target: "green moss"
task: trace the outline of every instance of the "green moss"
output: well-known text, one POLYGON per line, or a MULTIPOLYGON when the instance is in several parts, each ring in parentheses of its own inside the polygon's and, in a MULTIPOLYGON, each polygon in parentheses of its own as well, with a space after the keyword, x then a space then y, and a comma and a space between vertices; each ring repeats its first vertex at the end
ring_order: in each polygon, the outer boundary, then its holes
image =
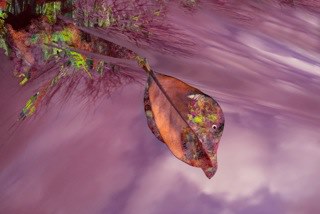
POLYGON ((217 115, 215 114, 210 114, 209 116, 208 114, 208 119, 213 122, 217 120, 217 115))
POLYGON ((199 124, 203 123, 204 119, 205 118, 201 115, 197 115, 199 116, 195 116, 193 119, 193 122, 199 124))

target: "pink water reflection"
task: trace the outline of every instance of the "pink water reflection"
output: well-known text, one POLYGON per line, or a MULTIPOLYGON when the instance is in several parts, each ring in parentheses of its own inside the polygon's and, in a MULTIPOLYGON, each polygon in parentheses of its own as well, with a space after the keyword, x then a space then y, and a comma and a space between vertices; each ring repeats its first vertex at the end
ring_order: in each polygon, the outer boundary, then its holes
POLYGON ((218 155, 219 168, 214 178, 209 181, 199 169, 188 166, 174 158, 162 143, 158 142, 148 129, 143 110, 143 85, 131 84, 116 91, 110 99, 104 99, 89 111, 85 110, 76 97, 62 108, 59 104, 54 104, 45 113, 34 120, 26 122, 14 132, 8 130, 21 106, 33 89, 19 91, 15 80, 9 76, 8 68, 10 64, 1 54, 0 105, 1 136, 0 159, 0 214, 49 213, 59 214, 116 213, 132 214, 141 213, 215 213, 220 214, 247 213, 320 213, 318 199, 320 195, 319 172, 320 152, 320 136, 318 129, 320 122, 320 47, 319 43, 320 25, 319 17, 301 10, 287 9, 285 13, 280 9, 274 9, 270 12, 256 12, 253 21, 242 21, 229 14, 216 9, 215 5, 209 4, 193 15, 184 15, 176 11, 171 17, 198 45, 196 54, 189 57, 172 57, 155 53, 151 50, 146 50, 155 59, 152 63, 155 70, 178 77, 216 98, 224 110, 226 119, 225 129, 218 155))

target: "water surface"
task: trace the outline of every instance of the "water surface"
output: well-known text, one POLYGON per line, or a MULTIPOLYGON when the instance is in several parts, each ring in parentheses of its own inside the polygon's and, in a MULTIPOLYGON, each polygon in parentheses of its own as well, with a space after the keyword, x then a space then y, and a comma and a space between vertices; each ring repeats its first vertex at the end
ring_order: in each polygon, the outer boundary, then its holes
POLYGON ((147 213, 191 213, 215 213, 220 214, 247 213, 288 213, 293 214, 320 213, 318 199, 320 195, 319 172, 320 152, 320 44, 320 17, 304 10, 288 8, 269 8, 258 4, 250 6, 235 6, 239 11, 213 4, 208 4, 192 14, 172 10, 169 17, 183 32, 189 35, 195 45, 193 54, 185 56, 158 53, 151 49, 145 49, 155 70, 177 77, 209 94, 219 102, 225 113, 226 123, 218 154, 219 168, 215 176, 209 181, 200 169, 191 167, 176 159, 163 144, 156 139, 148 128, 143 109, 143 84, 130 84, 116 90, 110 98, 101 100, 88 109, 79 103, 79 97, 75 97, 64 105, 60 105, 58 96, 46 111, 33 120, 25 122, 17 129, 8 131, 25 100, 33 92, 34 86, 20 91, 16 82, 10 75, 10 62, 1 54, 0 105, 1 136, 0 161, 0 213, 10 214, 21 213, 88 214, 122 213, 126 214, 147 213))

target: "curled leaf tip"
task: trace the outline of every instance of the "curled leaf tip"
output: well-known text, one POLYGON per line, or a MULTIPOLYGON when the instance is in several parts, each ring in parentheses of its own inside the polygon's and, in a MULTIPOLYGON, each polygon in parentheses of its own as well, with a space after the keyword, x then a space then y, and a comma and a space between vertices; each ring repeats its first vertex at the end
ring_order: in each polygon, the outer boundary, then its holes
POLYGON ((207 178, 211 179, 215 174, 217 169, 213 167, 208 167, 210 168, 203 169, 204 172, 207 177, 207 178))

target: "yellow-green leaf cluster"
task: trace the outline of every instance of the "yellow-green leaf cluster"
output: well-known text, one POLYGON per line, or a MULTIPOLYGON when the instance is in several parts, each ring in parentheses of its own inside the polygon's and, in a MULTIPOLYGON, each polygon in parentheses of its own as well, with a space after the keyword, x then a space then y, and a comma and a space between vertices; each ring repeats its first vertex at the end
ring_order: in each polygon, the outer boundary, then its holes
POLYGON ((50 23, 52 24, 56 22, 57 16, 59 12, 61 9, 61 2, 57 1, 58 2, 53 2, 45 3, 43 6, 43 15, 46 16, 49 22, 50 23))
POLYGON ((34 114, 36 110, 36 106, 35 104, 39 94, 39 92, 37 92, 37 93, 30 97, 30 98, 26 103, 20 114, 20 119, 25 119, 25 118, 34 114))

